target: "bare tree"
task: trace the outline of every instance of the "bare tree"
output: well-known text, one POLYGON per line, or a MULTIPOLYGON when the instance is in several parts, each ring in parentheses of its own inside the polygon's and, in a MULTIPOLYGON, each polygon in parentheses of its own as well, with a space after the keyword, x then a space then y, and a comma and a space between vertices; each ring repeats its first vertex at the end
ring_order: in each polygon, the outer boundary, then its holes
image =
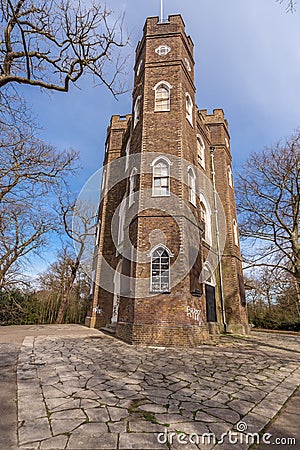
POLYGON ((56 261, 50 265, 46 271, 39 277, 39 284, 41 288, 38 294, 41 302, 41 321, 54 323, 58 319, 58 314, 62 314, 62 318, 59 323, 66 321, 78 321, 78 319, 83 319, 82 314, 86 312, 90 287, 90 281, 88 276, 82 271, 80 267, 74 271, 74 266, 76 263, 76 255, 69 242, 58 252, 56 261), (63 308, 60 306, 64 304, 63 308))
POLYGON ((123 89, 118 82, 118 76, 123 70, 124 62, 117 50, 127 44, 122 35, 123 19, 114 20, 111 11, 106 8, 101 1, 84 2, 79 0, 0 0, 0 20, 2 24, 2 36, 0 40, 0 89, 10 84, 19 84, 37 86, 46 89, 67 92, 71 83, 75 83, 86 74, 92 74, 98 83, 105 84, 115 95, 123 89), (88 6, 83 5, 88 2, 88 6))
POLYGON ((56 321, 59 324, 63 322, 64 316, 68 306, 73 288, 79 273, 83 272, 90 275, 91 271, 91 266, 94 248, 96 226, 97 210, 94 205, 87 202, 83 202, 76 200, 72 201, 65 196, 60 199, 60 210, 59 214, 63 219, 64 228, 67 235, 74 246, 75 252, 72 257, 68 259, 69 275, 66 281, 56 321))
POLYGON ((68 175, 74 172, 78 154, 73 151, 57 152, 53 147, 34 137, 35 130, 25 125, 19 128, 0 123, 0 289, 4 288, 13 283, 19 278, 16 274, 20 272, 20 265, 26 256, 33 252, 37 252, 46 243, 48 233, 55 230, 59 227, 59 222, 53 206, 55 202, 56 193, 67 188, 66 179, 68 175))
POLYGON ((274 146, 266 149, 260 153, 255 153, 250 156, 247 163, 239 177, 237 185, 238 201, 238 207, 240 214, 240 228, 242 236, 247 238, 244 246, 246 263, 248 267, 259 266, 269 267, 270 271, 279 269, 294 281, 300 301, 300 243, 299 238, 300 184, 300 133, 298 132, 284 143, 278 143, 274 146))
POLYGON ((289 12, 294 12, 295 10, 296 5, 296 1, 294 0, 275 0, 278 2, 282 4, 285 4, 286 6, 286 11, 289 12))

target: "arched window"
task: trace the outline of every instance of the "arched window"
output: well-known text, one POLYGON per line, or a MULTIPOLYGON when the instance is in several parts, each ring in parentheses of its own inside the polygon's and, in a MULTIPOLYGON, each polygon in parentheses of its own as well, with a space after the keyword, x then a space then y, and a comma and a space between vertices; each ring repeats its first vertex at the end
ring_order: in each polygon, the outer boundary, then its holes
POLYGON ((155 196, 166 196, 170 195, 170 161, 165 158, 156 159, 152 164, 153 166, 153 174, 152 195, 155 196))
POLYGON ((186 93, 186 118, 188 119, 192 126, 193 126, 193 103, 191 97, 189 93, 186 93))
POLYGON ((106 182, 106 168, 104 168, 102 173, 102 177, 101 190, 102 191, 104 190, 106 182))
POLYGON ((130 207, 134 204, 135 200, 136 185, 137 169, 135 168, 133 168, 130 175, 129 184, 129 207, 130 207))
POLYGON ((128 170, 129 156, 130 152, 131 138, 129 138, 126 145, 125 154, 125 171, 128 170))
POLYGON ((139 96, 136 100, 134 107, 134 127, 136 126, 140 119, 140 112, 141 96, 139 96))
POLYGON ((202 237, 204 241, 211 245, 212 241, 212 237, 211 216, 211 211, 207 201, 203 195, 202 193, 200 196, 200 218, 202 230, 202 237))
POLYGON ((198 134, 197 137, 197 152, 198 162, 205 170, 205 145, 202 136, 198 134))
POLYGON ((118 238, 118 245, 120 245, 123 243, 124 239, 124 231, 125 217, 126 199, 125 197, 124 197, 120 205, 119 212, 118 217, 119 215, 119 219, 118 238))
POLYGON ((195 207, 196 205, 196 177, 193 169, 190 167, 188 170, 188 182, 189 196, 189 200, 195 207))
POLYGON ((200 278, 202 283, 203 281, 204 283, 212 286, 216 286, 216 279, 212 268, 209 262, 206 261, 204 264, 203 269, 203 271, 200 278))
POLYGON ((151 255, 151 292, 159 293, 168 292, 170 291, 170 258, 171 254, 167 248, 163 246, 158 246, 152 250, 151 255))
POLYGON ((139 74, 140 74, 143 63, 143 61, 142 59, 139 63, 139 66, 138 64, 136 75, 139 76, 139 74))
POLYGON ((239 246, 239 237, 237 221, 234 218, 233 223, 233 230, 234 242, 236 246, 239 246))
POLYGON ((228 183, 231 188, 233 188, 233 179, 232 170, 230 166, 228 165, 227 171, 228 175, 228 183))
POLYGON ((170 91, 171 85, 170 87, 169 83, 163 81, 158 84, 154 87, 155 93, 155 111, 170 111, 170 91))

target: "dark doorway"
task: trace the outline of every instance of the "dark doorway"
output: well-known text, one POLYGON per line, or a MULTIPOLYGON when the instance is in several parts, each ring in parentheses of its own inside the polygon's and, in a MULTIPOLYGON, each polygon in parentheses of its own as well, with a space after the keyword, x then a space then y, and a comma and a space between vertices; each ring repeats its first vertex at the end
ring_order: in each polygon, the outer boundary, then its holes
POLYGON ((215 293, 215 287, 207 284, 205 284, 206 303, 207 321, 208 322, 217 322, 216 306, 215 293))

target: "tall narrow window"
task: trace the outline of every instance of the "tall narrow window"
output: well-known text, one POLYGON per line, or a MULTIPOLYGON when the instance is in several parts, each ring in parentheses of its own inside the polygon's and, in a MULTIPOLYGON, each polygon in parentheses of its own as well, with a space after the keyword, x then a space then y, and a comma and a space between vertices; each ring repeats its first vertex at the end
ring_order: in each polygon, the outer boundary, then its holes
POLYGON ((102 191, 104 190, 106 182, 106 168, 104 168, 102 173, 102 177, 101 190, 102 191))
POLYGON ((124 234, 125 216, 126 198, 124 198, 121 203, 120 205, 119 212, 119 219, 118 238, 118 245, 120 245, 123 243, 124 239, 124 234))
POLYGON ((211 245, 212 241, 212 231, 211 214, 211 210, 207 201, 203 194, 201 194, 200 197, 200 218, 202 230, 202 239, 206 242, 211 245))
POLYGON ((189 200, 195 207, 196 205, 196 177, 194 172, 192 168, 190 167, 188 170, 188 182, 189 196, 189 200))
POLYGON ((125 171, 128 170, 129 157, 130 151, 131 138, 129 138, 126 145, 125 154, 125 171))
POLYGON ((137 170, 136 168, 133 168, 130 175, 129 184, 129 207, 133 205, 135 201, 136 184, 137 170))
POLYGON ((141 100, 141 96, 139 96, 136 100, 134 107, 134 127, 136 126, 140 119, 140 114, 141 100))
POLYGON ((170 253, 165 247, 161 246, 153 250, 151 254, 151 291, 157 293, 169 292, 170 288, 170 253))
POLYGON ((165 159, 160 159, 153 163, 153 183, 152 196, 166 196, 170 195, 170 162, 165 159))
POLYGON ((186 93, 186 118, 188 119, 192 126, 193 126, 193 103, 191 97, 189 93, 186 93))
POLYGON ((239 240, 238 227, 237 222, 234 218, 233 223, 233 228, 234 242, 236 246, 239 246, 239 240))
POLYGON ((198 134, 197 137, 197 149, 198 163, 203 167, 201 168, 205 169, 205 145, 202 136, 198 134))
POLYGON ((208 231, 206 229, 207 225, 206 223, 207 219, 207 214, 205 206, 202 201, 200 204, 200 216, 202 232, 202 237, 205 241, 206 236, 206 232, 208 231))
POLYGON ((228 165, 227 171, 228 175, 228 183, 231 188, 233 188, 233 179, 232 170, 230 166, 228 165))
POLYGON ((171 86, 166 82, 161 82, 154 87, 155 93, 155 111, 170 111, 170 90, 171 86))

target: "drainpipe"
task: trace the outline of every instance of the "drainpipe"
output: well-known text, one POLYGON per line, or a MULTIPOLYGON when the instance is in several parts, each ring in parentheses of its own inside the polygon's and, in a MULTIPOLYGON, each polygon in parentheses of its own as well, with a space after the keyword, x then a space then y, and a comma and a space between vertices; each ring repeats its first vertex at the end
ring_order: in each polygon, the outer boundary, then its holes
POLYGON ((223 289, 223 285, 222 264, 220 247, 219 230, 218 219, 217 198, 216 183, 215 176, 214 155, 215 147, 210 146, 210 151, 211 158, 212 178, 213 188, 214 208, 215 226, 216 232, 216 236, 217 252, 219 264, 218 265, 220 284, 220 296, 222 312, 222 320, 224 328, 224 332, 227 333, 228 326, 227 325, 225 307, 223 289))

